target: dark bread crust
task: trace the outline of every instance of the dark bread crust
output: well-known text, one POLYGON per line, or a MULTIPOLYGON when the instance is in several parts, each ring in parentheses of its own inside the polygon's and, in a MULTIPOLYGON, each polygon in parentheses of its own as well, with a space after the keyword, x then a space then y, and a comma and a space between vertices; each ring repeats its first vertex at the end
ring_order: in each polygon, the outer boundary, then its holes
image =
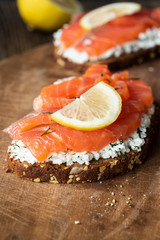
POLYGON ((160 46, 156 46, 152 48, 143 50, 145 49, 143 49, 129 54, 124 54, 119 57, 114 57, 103 60, 95 61, 89 61, 85 63, 81 64, 74 63, 70 61, 62 56, 58 55, 58 47, 55 47, 54 45, 54 56, 57 62, 57 63, 63 67, 70 69, 74 69, 79 72, 83 72, 91 65, 95 63, 98 64, 107 64, 110 70, 115 70, 124 68, 129 66, 141 64, 149 60, 152 60, 160 56, 160 46))
POLYGON ((141 152, 134 151, 132 150, 124 156, 119 157, 112 159, 113 158, 105 159, 101 159, 97 161, 92 160, 89 166, 83 164, 83 165, 76 163, 70 166, 65 166, 65 164, 60 165, 49 163, 40 163, 30 164, 26 162, 21 162, 10 157, 10 153, 8 154, 7 163, 7 171, 15 172, 18 176, 27 178, 35 182, 39 182, 62 183, 82 183, 87 182, 102 181, 113 177, 119 174, 127 172, 133 169, 134 166, 142 164, 148 155, 150 151, 151 144, 157 129, 157 122, 159 110, 158 111, 158 107, 153 117, 152 115, 151 125, 147 132, 147 136, 145 140, 145 143, 142 148, 141 152))

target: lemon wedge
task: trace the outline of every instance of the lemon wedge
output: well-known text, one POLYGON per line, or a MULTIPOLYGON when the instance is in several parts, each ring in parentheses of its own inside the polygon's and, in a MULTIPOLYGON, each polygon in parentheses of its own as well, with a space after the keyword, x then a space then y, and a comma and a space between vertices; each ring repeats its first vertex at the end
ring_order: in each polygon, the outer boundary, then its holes
POLYGON ((62 125, 76 129, 88 131, 99 129, 109 125, 115 121, 119 115, 121 111, 121 98, 115 89, 103 82, 100 82, 91 88, 74 101, 56 112, 51 115, 52 119, 62 125))
POLYGON ((119 17, 125 15, 129 15, 134 13, 140 10, 141 9, 141 5, 137 3, 131 2, 121 2, 117 3, 110 4, 103 6, 91 11, 87 14, 82 17, 80 21, 80 24, 84 29, 89 30, 93 28, 97 27, 106 23, 117 17, 119 17))
POLYGON ((19 11, 20 14, 22 18, 31 29, 38 29, 42 30, 49 31, 60 28, 64 23, 68 22, 72 14, 80 12, 82 8, 80 4, 77 0, 29 0, 17 0, 17 4, 19 11))

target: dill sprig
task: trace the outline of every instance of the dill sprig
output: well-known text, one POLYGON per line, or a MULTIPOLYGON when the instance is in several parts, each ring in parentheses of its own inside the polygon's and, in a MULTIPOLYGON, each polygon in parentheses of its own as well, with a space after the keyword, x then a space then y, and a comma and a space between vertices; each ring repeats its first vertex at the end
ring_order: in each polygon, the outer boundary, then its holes
POLYGON ((113 147, 116 146, 120 144, 123 144, 124 142, 125 141, 121 140, 117 143, 111 143, 109 144, 113 147))
POLYGON ((18 144, 14 143, 13 146, 14 148, 15 146, 20 148, 20 146, 18 144))
POLYGON ((53 114, 53 112, 42 112, 42 114, 53 114))
POLYGON ((138 134, 141 139, 141 131, 138 127, 137 132, 138 134))
POLYGON ((111 83, 111 81, 110 80, 106 78, 105 80, 109 82, 107 83, 111 83))
POLYGON ((51 131, 53 130, 49 131, 51 129, 49 128, 40 136, 43 136, 47 134, 51 134, 49 133, 55 132, 55 130, 51 131))

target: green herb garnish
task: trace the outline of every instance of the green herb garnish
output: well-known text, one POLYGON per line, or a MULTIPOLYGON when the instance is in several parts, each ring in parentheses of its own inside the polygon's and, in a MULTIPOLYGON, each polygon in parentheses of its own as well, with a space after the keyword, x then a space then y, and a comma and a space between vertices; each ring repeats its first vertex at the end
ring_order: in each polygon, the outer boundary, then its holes
POLYGON ((115 88, 115 90, 118 90, 120 88, 115 88))
POLYGON ((44 114, 53 114, 53 112, 41 112, 44 114))
POLYGON ((141 131, 138 127, 137 132, 138 134, 141 139, 141 131))
POLYGON ((55 132, 55 130, 51 131, 53 130, 49 131, 51 129, 49 128, 40 136, 43 136, 47 134, 51 134, 49 133, 55 132))
POLYGON ((118 145, 118 143, 113 143, 115 144, 110 143, 111 146, 113 147, 118 145))
POLYGON ((133 147, 136 149, 140 149, 140 147, 138 146, 133 147))
POLYGON ((125 157, 125 154, 123 152, 119 151, 121 156, 125 157))
POLYGON ((119 143, 112 143, 114 144, 110 143, 110 144, 112 147, 117 146, 119 144, 123 144, 125 142, 122 140, 120 140, 119 143))
POLYGON ((111 81, 109 79, 104 79, 107 81, 109 82, 107 83, 111 83, 111 81))
POLYGON ((19 147, 20 149, 20 146, 19 145, 15 143, 14 145, 13 143, 13 147, 19 147))

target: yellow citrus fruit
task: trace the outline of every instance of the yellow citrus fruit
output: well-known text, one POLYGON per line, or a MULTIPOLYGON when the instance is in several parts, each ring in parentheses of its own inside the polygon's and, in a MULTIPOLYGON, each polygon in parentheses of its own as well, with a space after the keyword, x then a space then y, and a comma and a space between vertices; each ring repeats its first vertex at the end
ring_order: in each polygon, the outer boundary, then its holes
POLYGON ((100 82, 91 88, 74 101, 56 112, 51 115, 52 119, 62 125, 76 129, 88 131, 99 129, 109 125, 115 121, 119 115, 121 111, 121 98, 115 89, 103 82, 100 82))
POLYGON ((68 22, 72 14, 80 12, 82 9, 80 3, 76 0, 63 0, 65 1, 59 0, 17 0, 17 4, 19 11, 20 14, 22 18, 30 28, 34 29, 38 29, 42 30, 49 31, 60 28, 64 23, 68 22))
POLYGON ((141 9, 141 5, 137 3, 131 2, 118 2, 120 3, 115 3, 106 5, 98 8, 89 12, 88 14, 84 15, 80 21, 80 25, 87 30, 97 27, 106 23, 117 17, 119 17, 125 15, 129 15, 134 13, 140 10, 141 9))

